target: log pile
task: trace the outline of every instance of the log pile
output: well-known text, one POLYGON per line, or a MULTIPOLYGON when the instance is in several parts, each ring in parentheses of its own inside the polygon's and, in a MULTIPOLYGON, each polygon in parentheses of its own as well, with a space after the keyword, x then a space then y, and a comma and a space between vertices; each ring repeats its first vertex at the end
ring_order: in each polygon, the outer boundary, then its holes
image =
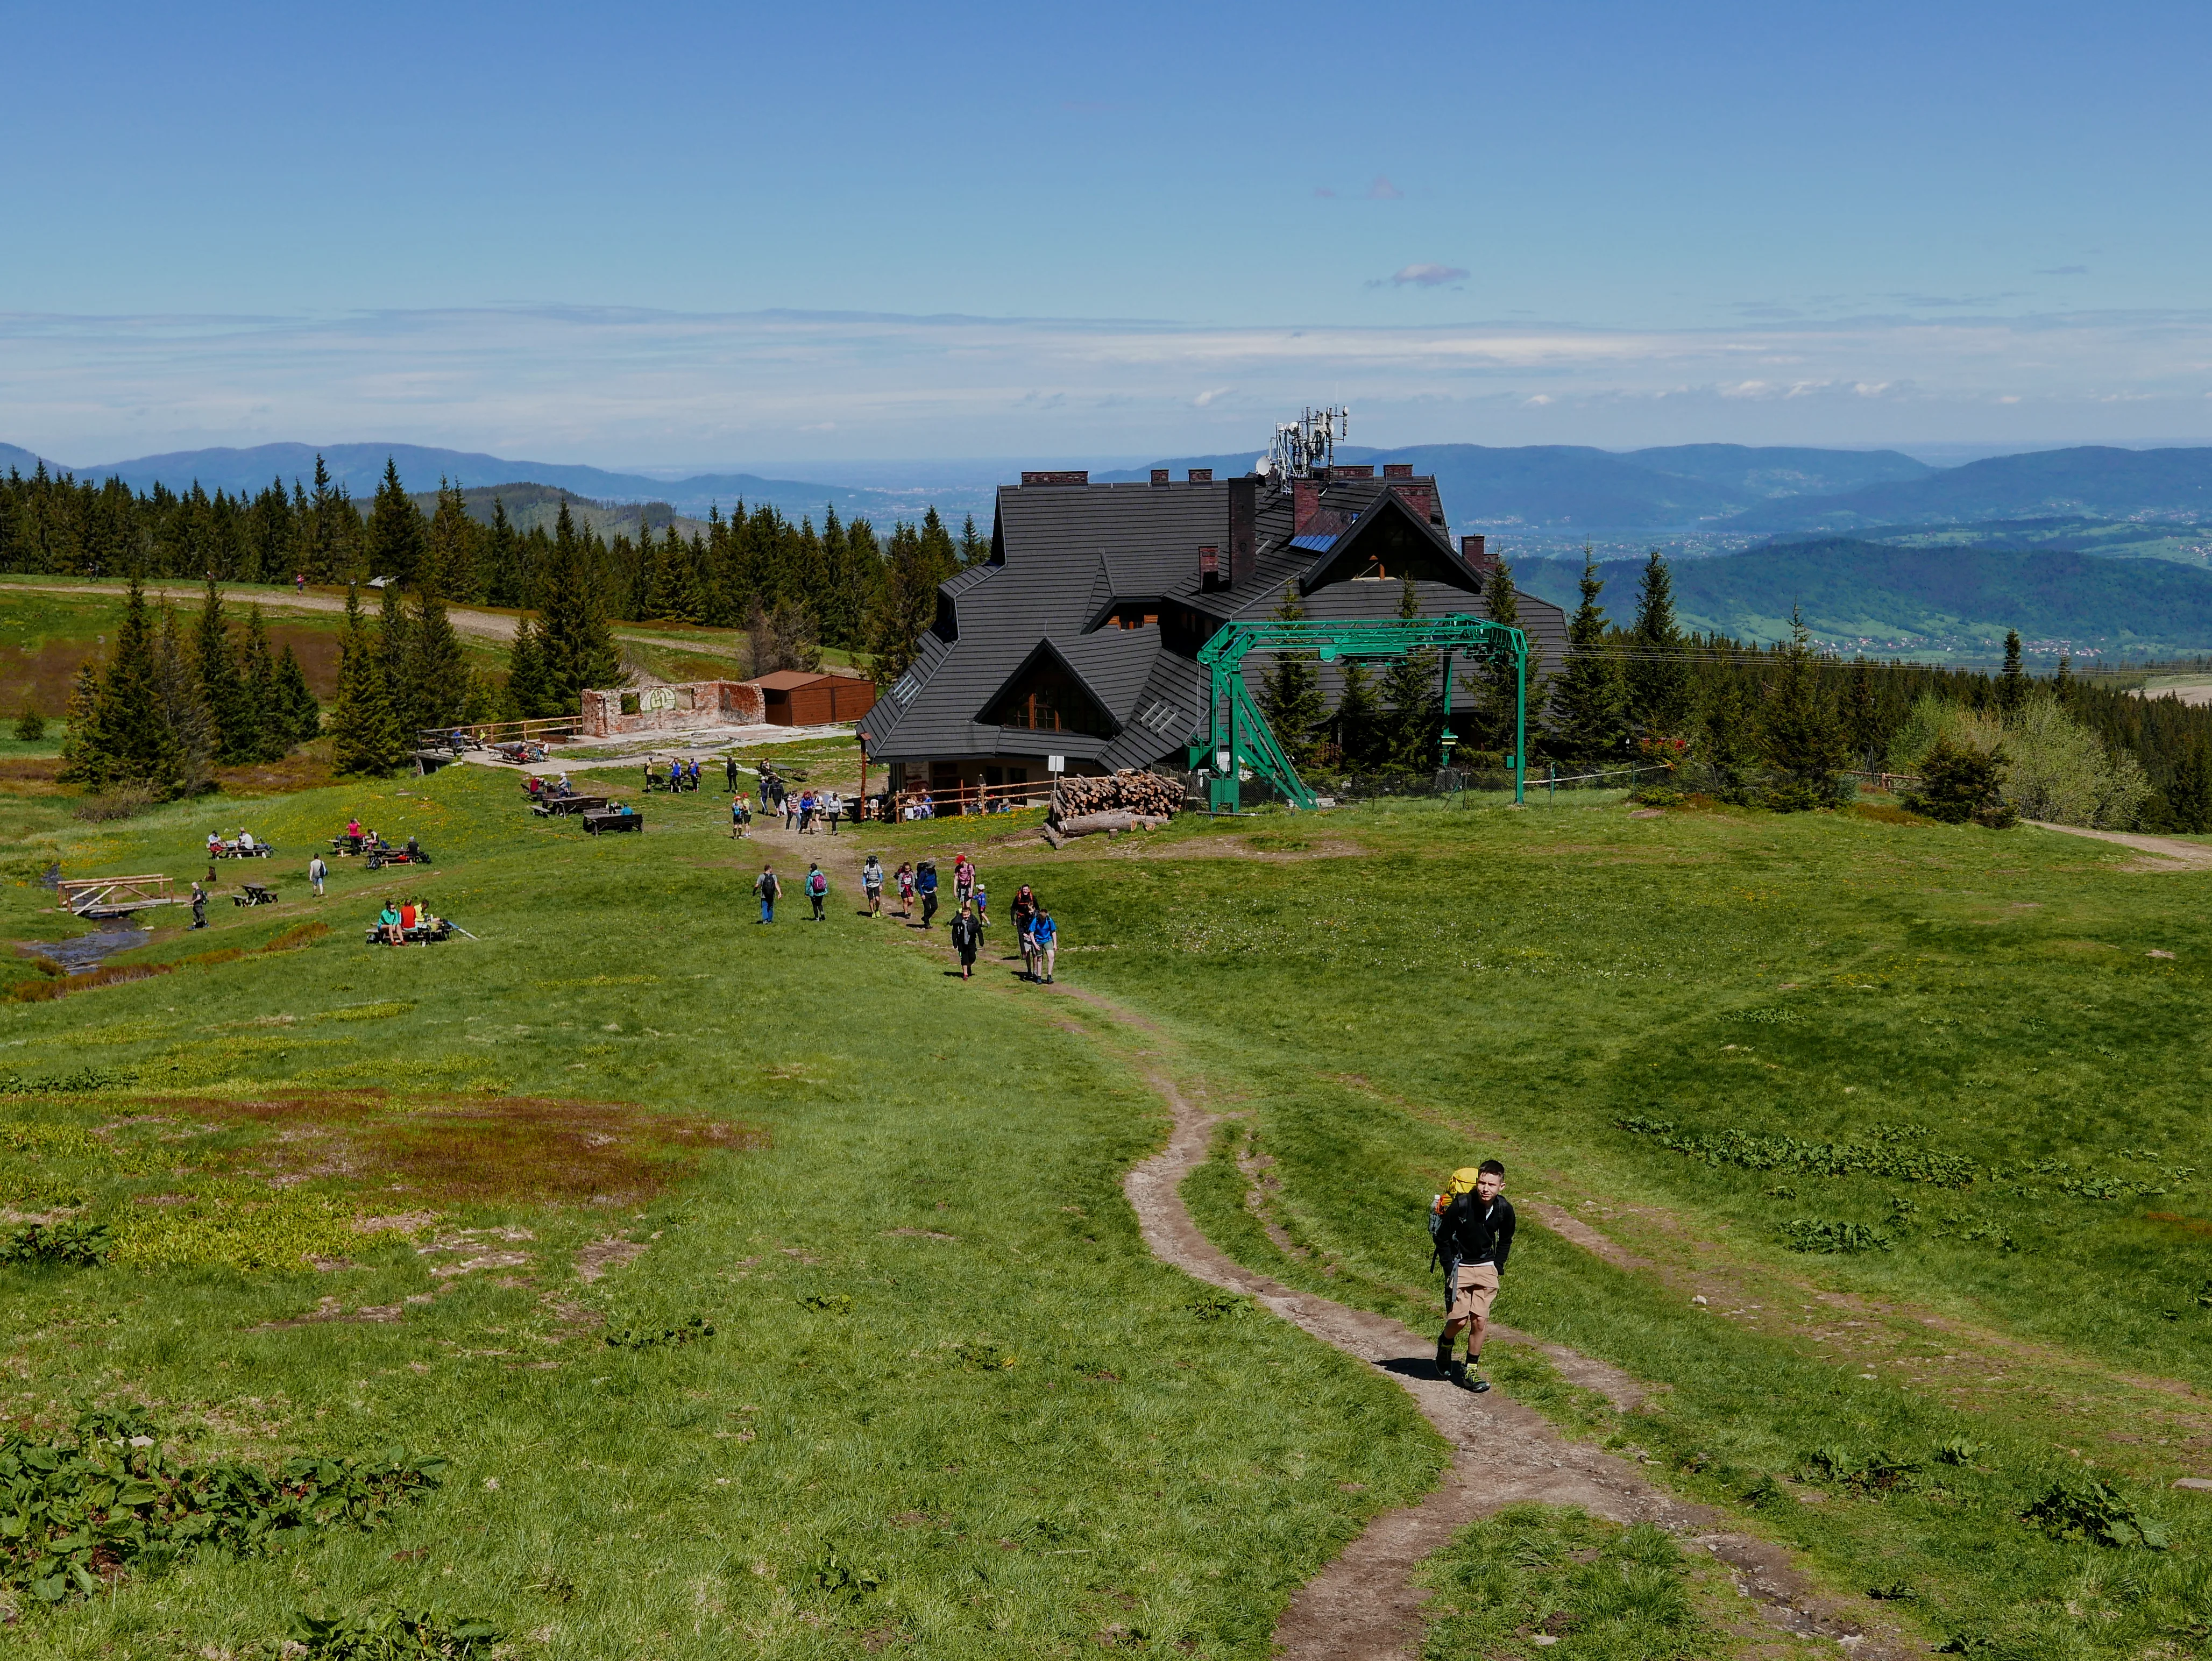
POLYGON ((1056 848, 1081 835, 1156 828, 1167 823, 1185 802, 1182 787, 1176 780, 1145 771, 1125 770, 1109 776, 1065 776, 1056 782, 1042 834, 1056 848))

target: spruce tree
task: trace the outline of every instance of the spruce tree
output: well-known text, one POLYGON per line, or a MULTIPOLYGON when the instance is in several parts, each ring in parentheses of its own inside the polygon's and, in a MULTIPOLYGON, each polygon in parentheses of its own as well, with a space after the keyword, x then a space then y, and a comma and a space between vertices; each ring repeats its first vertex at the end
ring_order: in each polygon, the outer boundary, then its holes
POLYGON ((933 585, 948 579, 961 568, 960 556, 933 504, 926 512, 919 537, 922 556, 934 574, 933 585))
MULTIPOLYGON (((1301 770, 1311 766, 1326 729, 1328 712, 1311 652, 1278 652, 1272 666, 1263 675, 1257 701, 1285 755, 1301 770)), ((1285 583, 1282 601, 1272 615, 1278 621, 1302 621, 1307 615, 1293 583, 1285 583)))
POLYGON ((1825 690, 1801 611, 1794 608, 1790 640, 1777 655, 1777 674, 1765 691, 1765 730, 1767 760, 1784 779, 1771 797, 1774 806, 1786 809, 1831 805, 1842 798, 1838 773, 1847 759, 1844 736, 1825 690))
POLYGON ((521 559, 523 543, 505 509, 502 498, 494 498, 492 522, 483 536, 484 555, 482 593, 487 603, 494 606, 521 608, 529 605, 532 596, 521 559))
POLYGON ((422 730, 451 727, 466 719, 473 693, 472 678, 441 597, 445 586, 434 551, 427 555, 414 615, 409 620, 403 673, 393 683, 393 700, 403 730, 412 742, 422 730))
POLYGON ((331 714, 334 767, 340 774, 386 776, 398 767, 407 749, 392 700, 375 641, 368 633, 360 603, 358 588, 349 585, 337 699, 331 714))
POLYGON ((1996 688, 1996 699, 1999 707, 2008 718, 2016 715, 2025 700, 2027 684, 2022 664, 2022 644, 2016 630, 2008 629, 2005 639, 2002 670, 1996 688))
POLYGON ((215 759, 230 763, 257 759, 258 746, 254 718, 216 582, 211 575, 206 581, 203 605, 195 632, 197 671, 204 707, 213 724, 215 759))
POLYGON ((672 617, 697 625, 704 621, 705 599, 700 569, 703 552, 696 543, 681 538, 672 520, 665 531, 662 550, 668 612, 672 617))
POLYGON ((386 684, 397 699, 398 690, 405 682, 412 646, 410 638, 412 621, 405 606, 404 591, 397 582, 386 582, 380 594, 380 615, 375 650, 379 666, 386 684))
POLYGON ((2182 750, 2165 793, 2174 828, 2185 834, 2202 834, 2212 830, 2212 749, 2201 736, 2182 750))
POLYGON ((542 718, 557 712, 555 709, 556 696, 547 679, 544 659, 538 632, 527 613, 520 619, 510 650, 505 695, 516 719, 542 718))
POLYGON ((844 529, 844 566, 837 579, 842 595, 842 638, 830 637, 831 644, 849 651, 863 648, 868 640, 868 623, 881 600, 884 581, 884 560, 872 523, 864 518, 851 520, 844 529))
POLYGON ((259 761, 273 761, 288 753, 294 741, 292 712, 285 706, 280 691, 276 663, 271 652, 266 623, 258 601, 249 604, 246 643, 242 652, 241 678, 252 736, 252 752, 246 759, 259 761))
POLYGON ((890 686, 902 676, 918 656, 921 635, 936 619, 937 588, 944 575, 914 526, 902 522, 896 524, 891 536, 884 593, 869 625, 869 670, 878 689, 890 686))
POLYGON ((403 487, 394 462, 388 458, 384 476, 374 499, 367 528, 367 549, 371 576, 386 579, 387 586, 415 585, 424 554, 425 531, 422 514, 403 487))
POLYGON ((1602 586, 1591 552, 1586 546, 1584 569, 1579 584, 1580 603, 1569 627, 1571 654, 1555 684, 1551 704, 1551 731, 1561 749, 1572 756, 1603 760, 1618 757, 1625 745, 1627 731, 1627 687, 1618 653, 1610 649, 1608 620, 1598 603, 1602 586))
POLYGON ((287 642, 279 658, 276 670, 276 705, 286 720, 290 743, 306 743, 319 737, 321 729, 321 711, 292 646, 287 642))
POLYGON ((1636 737, 1654 741, 1683 737, 1690 721, 1692 702, 1688 666, 1682 656, 1683 641, 1673 604, 1671 573, 1661 552, 1652 549, 1639 579, 1637 611, 1630 641, 1636 655, 1626 668, 1631 726, 1636 737))
MULTIPOLYGON (((1438 654, 1423 646, 1390 659, 1382 680, 1382 697, 1388 711, 1383 722, 1383 754, 1389 765, 1418 772, 1433 772, 1437 765, 1442 701, 1438 691, 1438 654)), ((1398 615, 1402 621, 1419 617, 1419 594, 1411 576, 1402 579, 1398 615)))
POLYGON ((964 568, 985 562, 990 556, 992 547, 991 538, 978 532, 974 516, 970 513, 965 517, 959 547, 960 564, 964 568))
MULTIPOLYGON (((173 609, 164 604, 154 644, 152 689, 167 772, 155 784, 158 793, 169 797, 197 794, 209 788, 220 734, 206 700, 194 653, 186 648, 173 609)), ((250 751, 229 756, 235 762, 252 759, 250 751)))
MULTIPOLYGON (((1500 653, 1490 658, 1463 682, 1472 699, 1488 749, 1510 755, 1516 747, 1516 700, 1520 695, 1515 665, 1509 655, 1500 653)), ((1490 621, 1508 627, 1520 627, 1516 592, 1510 566, 1501 560, 1491 570, 1482 598, 1482 612, 1490 621)), ((1528 639, 1524 674, 1528 737, 1534 739, 1542 718, 1546 695, 1541 651, 1533 637, 1528 639)))
POLYGON ((168 795, 176 772, 161 706, 155 662, 156 627, 135 575, 127 587, 124 615, 87 717, 80 724, 73 709, 71 747, 60 778, 100 791, 124 785, 143 785, 158 795, 168 795))
POLYGON ((2076 683, 2070 667, 2070 654, 2062 654, 2054 683, 2054 694, 2062 706, 2067 704, 2076 683))
POLYGON ((62 781, 82 783, 97 788, 99 779, 97 713, 103 684, 98 659, 88 656, 81 662, 72 681, 65 712, 65 730, 61 749, 62 765, 58 775, 62 781))
POLYGON ((1864 770, 1875 770, 1886 736, 1870 664, 1863 654, 1856 658, 1842 715, 1846 743, 1852 759, 1864 770))
POLYGON ((584 689, 611 690, 627 682, 609 625, 590 540, 577 535, 565 500, 560 508, 556 536, 543 577, 539 640, 550 715, 577 713, 584 689))
POLYGON ((1348 772, 1375 767, 1383 757, 1382 711, 1375 694, 1372 677, 1360 663, 1346 659, 1341 664, 1340 694, 1331 723, 1342 767, 1348 772))
MULTIPOLYGON (((479 529, 468 515, 463 491, 459 483, 441 480, 435 509, 427 531, 424 549, 426 571, 434 571, 438 597, 463 604, 473 603, 483 591, 483 579, 478 557, 479 529)), ((503 509, 495 517, 503 518, 503 509)))
POLYGON ((1709 678, 1699 723, 1703 728, 1700 755, 1712 775, 1714 793, 1725 801, 1741 802, 1752 792, 1764 761, 1763 736, 1760 725, 1759 704, 1750 673, 1733 666, 1724 666, 1709 678))

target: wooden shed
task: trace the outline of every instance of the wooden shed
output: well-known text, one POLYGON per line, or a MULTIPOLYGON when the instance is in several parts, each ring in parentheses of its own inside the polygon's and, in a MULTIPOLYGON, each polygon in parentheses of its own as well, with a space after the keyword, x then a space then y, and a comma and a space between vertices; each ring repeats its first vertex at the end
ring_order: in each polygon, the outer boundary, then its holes
POLYGON ((856 677, 809 671, 785 670, 757 677, 748 684, 759 688, 765 705, 765 718, 770 724, 791 725, 820 725, 858 720, 872 708, 877 698, 873 682, 856 677))

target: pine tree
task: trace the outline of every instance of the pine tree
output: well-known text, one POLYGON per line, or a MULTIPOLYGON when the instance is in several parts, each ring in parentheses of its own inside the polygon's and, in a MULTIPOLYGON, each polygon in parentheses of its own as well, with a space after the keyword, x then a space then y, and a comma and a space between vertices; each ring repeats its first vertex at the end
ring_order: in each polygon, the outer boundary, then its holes
POLYGON ((516 719, 543 718, 559 713, 556 696, 548 681, 541 644, 532 618, 526 613, 520 620, 510 648, 506 695, 516 719))
MULTIPOLYGON (((1419 773, 1434 771, 1437 763, 1442 719, 1437 653, 1423 646, 1392 658, 1382 676, 1382 697, 1388 711, 1383 721, 1382 748, 1389 764, 1419 773)), ((1410 576, 1402 579, 1398 615, 1402 621, 1419 618, 1420 603, 1417 585, 1410 576)))
MULTIPOLYGON (((160 730, 167 773, 155 783, 158 792, 167 797, 198 794, 209 787, 219 736, 216 723, 205 700, 203 681, 191 652, 186 648, 173 608, 164 604, 154 644, 152 685, 155 713, 160 730)), ((231 759, 241 761, 251 757, 240 753, 231 759)))
POLYGON ((391 699, 375 640, 368 633, 360 603, 358 588, 349 585, 337 699, 331 714, 334 767, 340 774, 385 776, 398 767, 407 749, 391 699))
POLYGON ((2202 737, 2184 749, 2177 762, 2165 794, 2175 829, 2186 834, 2202 834, 2212 830, 2212 749, 2202 737))
POLYGON ((869 622, 869 669, 878 689, 890 686, 906 672, 919 654, 921 638, 936 617, 937 587, 943 576, 921 538, 909 524, 896 524, 891 537, 884 595, 869 622))
POLYGON ((627 682, 610 628, 592 548, 575 530, 565 500, 557 517, 556 537, 543 575, 539 643, 549 714, 571 714, 580 709, 582 691, 615 689, 627 682))
POLYGON ((171 794, 176 770, 161 710, 155 662, 156 629, 135 575, 127 587, 125 611, 110 657, 84 719, 73 707, 71 743, 60 778, 100 791, 126 784, 143 786, 162 797, 171 794))
POLYGON ((380 670, 387 688, 397 696, 398 688, 404 684, 412 646, 410 639, 411 620, 404 604, 404 591, 397 582, 386 582, 380 595, 380 615, 375 651, 380 670))
POLYGON ((1691 718, 1692 702, 1687 663, 1681 657, 1683 643, 1673 603, 1671 574, 1662 555, 1654 549, 1639 579, 1637 613, 1630 640, 1636 654, 1626 672, 1632 729, 1637 737, 1655 741, 1684 737, 1691 718))
POLYGON ((292 715, 281 697, 276 663, 271 653, 266 624, 258 601, 249 605, 246 642, 242 655, 241 678, 252 738, 251 755, 244 759, 266 762, 282 758, 294 743, 292 715))
POLYGON ((1750 791, 1765 760, 1759 706, 1749 673, 1731 666, 1723 668, 1709 680, 1701 718, 1703 731, 1700 755, 1713 775, 1715 793, 1723 800, 1742 802, 1750 791))
MULTIPOLYGON (((1304 769, 1312 765, 1320 743, 1325 733, 1328 713, 1312 653, 1278 652, 1272 667, 1264 673, 1257 701, 1284 752, 1297 768, 1304 769)), ((1285 583, 1282 601, 1272 615, 1278 621, 1302 621, 1307 615, 1293 584, 1285 583)))
POLYGON ((841 634, 824 633, 830 644, 847 650, 857 650, 866 645, 868 623, 882 597, 884 579, 883 556, 871 521, 856 518, 844 527, 844 565, 836 579, 841 594, 841 634))
POLYGON ((473 692, 472 678, 445 609, 443 573, 432 550, 422 568, 423 585, 416 597, 415 615, 409 620, 403 671, 392 685, 393 702, 404 731, 412 739, 423 730, 451 727, 467 718, 473 692))
POLYGON ((1341 664, 1339 699, 1332 719, 1333 733, 1343 767, 1348 772, 1375 766, 1382 757, 1382 712, 1373 688, 1372 678, 1362 664, 1347 660, 1341 664))
MULTIPOLYGON (((477 551, 481 533, 466 512, 465 500, 460 485, 441 479, 436 507, 428 529, 425 544, 425 570, 434 571, 438 597, 465 604, 473 603, 482 591, 483 579, 477 551)), ((418 587, 427 585, 418 576, 418 587)), ((495 518, 503 518, 503 510, 495 518)))
POLYGON ((2070 654, 2062 654, 2054 684, 2054 694, 2062 706, 2067 703, 2075 684, 2070 664, 2070 654))
POLYGON ((99 782, 97 714, 103 682, 97 658, 88 657, 81 662, 72 681, 65 712, 66 726, 61 750, 62 766, 58 775, 63 781, 83 783, 96 788, 99 782))
POLYGON ((1996 687, 1996 700, 2000 708, 2008 718, 2017 713, 2025 701, 2027 683, 2022 664, 2022 644, 2016 630, 2008 629, 2005 639, 2002 670, 1996 687))
POLYGON ((672 522, 666 530, 666 550, 671 573, 671 608, 675 615, 692 624, 703 623, 706 609, 705 589, 702 579, 704 549, 696 534, 688 541, 680 538, 672 522))
MULTIPOLYGON (((1515 751, 1520 682, 1510 656, 1502 653, 1490 658, 1462 682, 1474 701, 1474 718, 1480 724, 1487 747, 1504 755, 1515 751)), ((1492 568, 1482 598, 1483 614, 1491 621, 1505 627, 1520 627, 1516 593, 1510 566, 1502 560, 1492 568)), ((1542 718, 1546 698, 1541 651, 1533 638, 1528 640, 1524 674, 1528 735, 1533 739, 1542 718)))
POLYGON ((1856 658, 1842 715, 1846 745, 1853 760, 1863 769, 1876 770, 1886 734, 1870 664, 1863 655, 1856 658))
POLYGON ((505 510, 503 498, 494 498, 492 522, 484 535, 485 564, 482 591, 488 603, 496 606, 521 608, 530 604, 532 595, 522 561, 523 544, 505 510))
POLYGON ((1627 688, 1620 658, 1610 648, 1607 618, 1598 603, 1602 586, 1591 551, 1586 547, 1584 569, 1579 584, 1580 603, 1569 627, 1571 654, 1557 682, 1551 703, 1551 730, 1561 749, 1570 755, 1602 760, 1620 755, 1627 734, 1627 688))
POLYGON ((411 586, 417 581, 426 537, 422 514, 403 488, 393 461, 388 458, 384 476, 373 501, 367 529, 367 547, 371 576, 385 578, 387 586, 411 586))
POLYGON ((927 510, 920 532, 920 542, 923 557, 935 573, 934 583, 947 580, 962 567, 959 555, 933 504, 927 510))
POLYGON ((276 670, 276 706, 285 719, 289 743, 306 743, 319 737, 321 729, 321 710, 291 645, 285 644, 276 670))
POLYGON ((1837 773, 1847 759, 1844 737, 1822 684, 1801 610, 1794 609, 1790 640, 1778 654, 1778 673, 1766 692, 1764 723, 1768 761, 1784 779, 1771 798, 1774 806, 1785 809, 1830 805, 1842 798, 1837 773))
POLYGON ((254 718, 216 582, 211 575, 206 581, 204 601, 194 637, 198 677, 204 707, 214 725, 215 759, 233 763, 257 759, 258 746, 254 718))
POLYGON ((959 545, 960 563, 963 569, 985 562, 991 556, 992 539, 979 533, 972 512, 965 517, 959 545))

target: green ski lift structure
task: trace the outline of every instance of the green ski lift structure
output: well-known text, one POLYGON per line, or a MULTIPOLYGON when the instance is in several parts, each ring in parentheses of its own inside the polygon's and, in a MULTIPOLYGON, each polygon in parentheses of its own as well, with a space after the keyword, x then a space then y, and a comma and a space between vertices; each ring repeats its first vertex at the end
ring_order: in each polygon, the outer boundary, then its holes
POLYGON ((1214 813, 1241 811, 1240 780, 1245 768, 1269 780, 1285 801, 1304 810, 1318 808, 1317 797, 1300 777, 1244 683, 1242 664, 1249 653, 1312 652, 1320 663, 1386 661, 1427 649, 1442 653, 1443 723, 1441 765, 1448 767, 1456 737, 1450 729, 1452 661, 1455 653, 1496 664, 1510 660, 1515 672, 1516 705, 1513 752, 1505 759, 1513 773, 1515 803, 1524 800, 1525 768, 1527 640, 1524 631, 1464 613, 1439 617, 1364 622, 1269 621, 1227 623, 1210 639, 1197 658, 1211 676, 1206 742, 1189 744, 1189 766, 1207 779, 1209 808, 1214 813))

